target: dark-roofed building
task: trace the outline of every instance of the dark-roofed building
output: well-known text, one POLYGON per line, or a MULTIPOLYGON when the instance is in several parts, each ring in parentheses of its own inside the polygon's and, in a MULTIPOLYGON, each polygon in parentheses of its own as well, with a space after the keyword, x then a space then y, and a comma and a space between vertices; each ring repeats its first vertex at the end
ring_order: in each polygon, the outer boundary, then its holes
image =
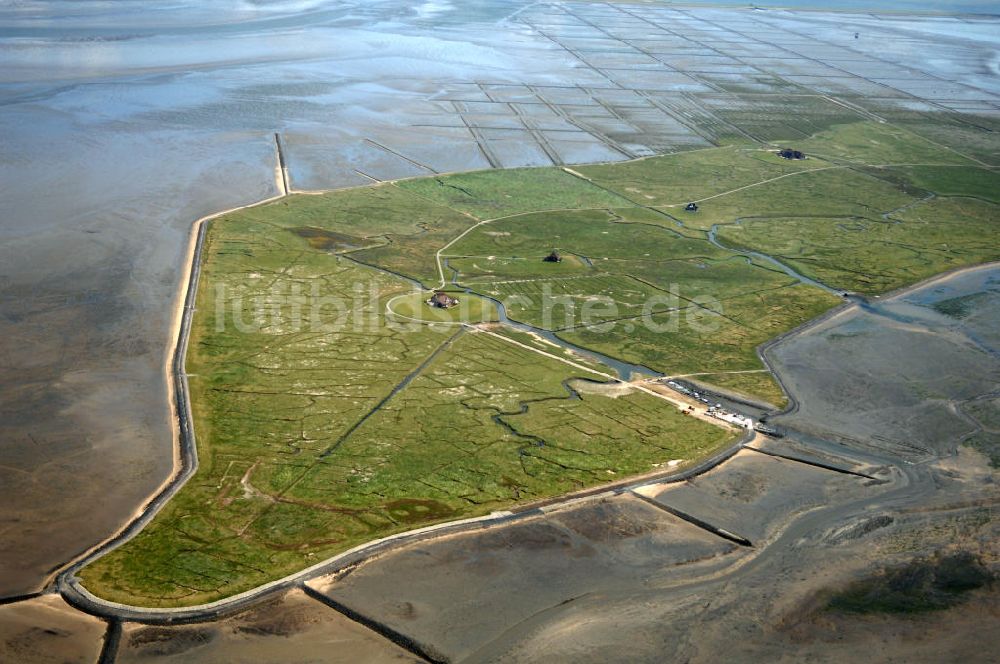
POLYGON ((692 203, 687 204, 685 208, 686 211, 691 211, 693 212, 698 210, 698 205, 694 202, 690 202, 692 203))
POLYGON ((562 257, 557 250, 553 250, 552 252, 543 259, 543 261, 557 263, 562 261, 562 257))
POLYGON ((459 303, 459 299, 448 294, 442 291, 435 291, 431 298, 427 300, 428 304, 434 307, 441 308, 449 308, 458 304, 459 303))
POLYGON ((805 154, 800 151, 786 148, 782 148, 778 153, 781 157, 786 159, 793 160, 801 160, 806 158, 805 154))

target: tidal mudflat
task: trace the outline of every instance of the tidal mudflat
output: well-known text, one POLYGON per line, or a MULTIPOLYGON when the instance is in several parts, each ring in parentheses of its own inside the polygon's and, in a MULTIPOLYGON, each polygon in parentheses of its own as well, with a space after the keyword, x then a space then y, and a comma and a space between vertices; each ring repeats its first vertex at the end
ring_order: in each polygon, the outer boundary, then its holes
POLYGON ((776 367, 800 400, 793 411, 774 420, 814 435, 856 441, 914 462, 955 455, 960 445, 995 430, 992 396, 1000 379, 996 331, 1000 325, 1000 284, 995 267, 973 268, 934 281, 918 291, 883 301, 871 300, 838 314, 792 342, 780 344, 770 354, 776 367), (864 401, 865 408, 849 408, 846 404, 864 401))
MULTIPOLYGON (((912 450, 886 441, 879 421, 894 417, 894 405, 880 401, 875 386, 837 401, 837 408, 855 416, 849 429, 837 430, 823 413, 824 439, 804 432, 815 424, 806 409, 776 420, 788 427, 788 437, 759 447, 806 463, 745 451, 709 473, 680 485, 651 485, 634 491, 713 526, 742 531, 758 539, 754 547, 740 546, 634 498, 584 504, 548 515, 538 523, 480 535, 473 534, 402 549, 345 575, 310 582, 314 587, 456 661, 524 661, 544 657, 549 661, 606 661, 626 641, 633 661, 717 661, 721 657, 834 657, 861 653, 882 662, 898 656, 930 663, 953 651, 979 657, 964 639, 993 640, 985 626, 998 614, 995 586, 971 591, 953 608, 915 620, 888 613, 848 614, 827 608, 828 599, 853 580, 939 552, 963 552, 996 568, 998 525, 991 516, 999 497, 988 456, 969 444, 959 445, 962 432, 923 453, 921 464, 913 464, 912 450), (589 524, 585 541, 566 531, 566 524, 589 524), (469 629, 455 633, 453 609, 469 629), (856 640, 831 639, 830 628, 856 640), (715 548, 690 549, 693 538, 715 548), (816 463, 839 466, 841 471, 816 467, 816 463)), ((902 328, 892 319, 853 305, 839 316, 777 344, 768 352, 796 402, 809 396, 818 375, 783 361, 809 352, 816 363, 836 360, 844 375, 865 376, 871 358, 840 354, 835 339, 865 317, 890 346, 896 334, 901 362, 879 367, 885 381, 902 380, 918 394, 933 390, 936 398, 978 403, 966 386, 940 385, 938 372, 912 375, 908 368, 922 362, 922 350, 905 344, 906 336, 920 332, 928 344, 943 344, 954 361, 977 360, 987 373, 996 371, 996 340, 977 347, 964 337, 996 312, 995 291, 1000 267, 980 268, 886 300, 879 308, 929 307, 929 318, 902 328), (942 327, 933 307, 957 298, 967 303, 966 316, 942 327)), ((947 428, 950 411, 930 408, 923 426, 947 428)), ((980 397, 994 394, 996 381, 980 385, 980 397)))
MULTIPOLYGON (((474 10, 445 3, 248 6, 241 4, 196 8, 55 2, 6 5, 0 12, 0 125, 5 130, 0 162, 0 321, 2 357, 0 479, 3 494, 0 596, 38 590, 53 570, 114 531, 169 474, 173 453, 163 364, 187 231, 196 217, 275 194, 273 132, 285 136, 294 188, 332 188, 413 174, 483 167, 587 162, 709 146, 732 137, 766 140, 798 138, 836 122, 864 119, 899 124, 995 167, 999 150, 982 128, 995 126, 998 113, 995 18, 807 13, 580 3, 483 3, 474 10)), ((613 643, 664 624, 667 614, 641 594, 624 594, 615 605, 630 622, 601 622, 609 604, 599 601, 538 637, 553 647, 554 656, 605 638, 613 643)), ((948 542, 945 531, 974 539, 990 531, 973 507, 967 512, 904 516, 835 552, 869 551, 878 541, 896 547, 908 536, 917 548, 948 542)), ((678 631, 647 647, 650 659, 672 647, 710 660, 730 622, 712 620, 726 610, 762 630, 756 604, 735 593, 675 623, 699 627, 700 643, 678 631)), ((976 500, 988 474, 977 442, 990 435, 988 400, 948 394, 978 413, 957 438, 971 432, 942 472, 927 470, 948 491, 968 491, 976 500)), ((869 435, 850 426, 822 454, 831 456, 853 440, 872 453, 869 435)), ((798 549, 770 572, 787 573, 809 557, 798 549)), ((939 447, 925 442, 907 458, 922 458, 939 447)), ((761 573, 756 588, 766 593, 774 578, 761 573)), ((753 648, 753 638, 731 648, 753 648)))
MULTIPOLYGON (((733 445, 740 435, 701 400, 688 401, 648 374, 743 377, 742 388, 757 401, 782 393, 756 352, 761 343, 798 327, 844 302, 956 266, 1000 259, 1000 249, 989 238, 1000 206, 968 195, 950 195, 956 168, 978 172, 978 187, 1000 186, 996 174, 907 130, 863 121, 834 127, 803 140, 811 155, 788 160, 778 146, 733 146, 603 165, 483 171, 413 178, 318 194, 294 194, 221 215, 200 225, 183 328, 184 372, 177 390, 189 389, 193 434, 183 425, 185 455, 196 445, 199 466, 137 535, 59 578, 79 577, 84 589, 105 600, 150 607, 191 607, 220 600, 287 577, 358 545, 438 523, 478 517, 659 471, 694 468, 733 445), (629 388, 612 399, 571 387, 587 377, 629 388), (651 383, 612 374, 623 359, 643 368, 651 383), (526 330, 551 342, 556 355, 510 337, 526 330), (923 162, 919 191, 908 167, 923 162), (580 364, 588 359, 618 358, 596 368, 580 364), (812 216, 789 218, 808 206, 812 216)), ((768 515, 776 504, 822 505, 858 472, 821 480, 800 467, 786 486, 789 459, 740 455, 728 463, 736 488, 710 472, 666 496, 642 495, 724 530, 737 543, 759 542, 772 533, 740 511, 741 501, 768 515)))
POLYGON ((792 138, 839 121, 880 118, 955 144, 981 161, 996 161, 997 147, 976 133, 997 118, 997 78, 985 75, 997 51, 989 17, 882 17, 637 5, 482 3, 474 10, 444 2, 405 7, 397 2, 275 5, 214 4, 210 8, 152 7, 55 2, 11 5, 0 11, 0 122, 6 136, 0 166, 4 368, 2 478, 4 494, 1 594, 12 595, 41 587, 51 571, 113 532, 169 474, 173 454, 162 367, 187 230, 197 217, 275 194, 273 132, 283 135, 293 189, 331 188, 409 175, 476 168, 611 160, 709 146, 725 140, 792 138))
POLYGON ((518 630, 546 622, 548 616, 581 599, 599 597, 622 586, 631 587, 678 565, 705 565, 738 547, 632 497, 623 496, 559 512, 482 535, 460 536, 402 550, 386 559, 384 564, 365 565, 341 579, 321 579, 309 584, 325 595, 418 640, 425 647, 451 662, 498 654, 504 648, 494 643, 508 641, 518 630), (397 585, 402 577, 410 579, 403 590, 397 585), (461 629, 449 629, 447 625, 461 625, 461 629))
POLYGON ((420 661, 411 654, 364 627, 306 597, 302 591, 293 591, 283 596, 261 604, 249 610, 217 622, 175 626, 155 626, 132 624, 123 629, 116 661, 123 664, 190 662, 227 664, 234 662, 247 662, 303 664, 315 662, 350 663, 361 661, 382 664, 420 661))
POLYGON ((101 651, 106 628, 105 622, 76 610, 67 604, 56 594, 0 606, 0 653, 7 662, 58 662, 91 664, 97 660, 101 651))

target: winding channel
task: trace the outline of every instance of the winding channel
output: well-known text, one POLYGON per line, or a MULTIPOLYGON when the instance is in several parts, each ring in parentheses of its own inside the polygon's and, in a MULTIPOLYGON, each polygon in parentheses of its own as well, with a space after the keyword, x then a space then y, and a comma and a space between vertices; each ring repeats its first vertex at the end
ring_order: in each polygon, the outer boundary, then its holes
MULTIPOLYGON (((178 459, 173 476, 127 525, 114 535, 62 569, 45 592, 57 592, 74 608, 113 621, 127 621, 151 624, 170 624, 208 621, 238 612, 266 598, 302 586, 306 581, 347 569, 393 548, 446 535, 499 527, 543 514, 552 509, 588 499, 620 495, 646 485, 679 482, 712 470, 734 456, 754 438, 752 430, 727 448, 682 471, 666 470, 603 485, 523 507, 494 512, 488 515, 430 526, 368 542, 320 562, 304 570, 230 597, 197 606, 174 608, 145 608, 100 599, 83 587, 75 574, 83 567, 133 538, 157 513, 195 472, 198 462, 195 434, 193 430, 185 361, 201 268, 202 250, 209 221, 239 209, 268 203, 281 197, 276 197, 198 219, 192 230, 190 271, 187 280, 175 346, 170 361, 170 375, 173 386, 175 416, 177 420, 178 459)), ((832 514, 859 513, 876 500, 879 504, 911 502, 925 493, 912 487, 925 484, 925 468, 901 465, 899 459, 869 451, 862 456, 892 469, 896 486, 886 493, 814 512, 791 523, 778 540, 788 540, 819 519, 830 519, 832 514)), ((509 319, 501 303, 496 302, 502 324, 543 337, 557 346, 595 359, 615 369, 625 380, 634 373, 659 375, 645 367, 625 363, 566 342, 550 332, 509 319)), ((768 358, 768 350, 791 336, 800 334, 855 306, 876 306, 852 297, 825 314, 758 347, 758 355, 780 383, 782 379, 768 358)), ((764 254, 745 252, 771 262, 795 278, 837 294, 843 294, 803 276, 764 254)), ((889 295, 895 296, 922 288, 944 276, 939 275, 889 295)), ((779 413, 791 413, 799 406, 788 389, 789 405, 779 413)), ((818 441, 832 453, 843 447, 828 441, 818 441)), ((748 562, 751 566, 761 556, 755 555, 748 562)), ((425 290, 417 281, 407 280, 416 287, 425 290)), ((851 456, 863 454, 852 447, 851 456)))
MULTIPOLYGON (((596 351, 578 346, 559 337, 552 331, 509 318, 504 303, 498 299, 461 285, 458 281, 460 273, 444 259, 444 266, 452 272, 452 284, 460 287, 467 293, 491 302, 495 306, 499 324, 539 337, 563 349, 610 367, 626 382, 637 376, 662 377, 663 374, 643 365, 629 363, 606 355, 596 351)), ((346 254, 342 256, 357 264, 389 275, 408 282, 417 292, 429 292, 419 281, 377 266, 358 262, 346 254)), ((460 325, 460 323, 442 323, 434 320, 433 324, 460 325)), ((393 316, 403 316, 394 312, 393 316)))
MULTIPOLYGON (((526 507, 494 512, 489 515, 428 526, 366 543, 327 559, 299 572, 236 595, 201 605, 173 608, 152 608, 128 605, 99 598, 83 587, 77 574, 83 567, 129 541, 145 527, 197 470, 198 458, 185 363, 200 276, 203 248, 209 222, 232 212, 269 203, 282 197, 278 196, 213 214, 197 220, 192 229, 188 279, 182 290, 184 294, 175 344, 169 363, 177 430, 177 457, 174 473, 162 487, 138 512, 136 517, 111 537, 69 563, 59 572, 44 593, 58 592, 70 606, 86 613, 113 621, 126 621, 150 624, 172 624, 207 621, 238 612, 264 599, 302 585, 308 580, 356 565, 391 548, 441 536, 499 526, 537 516, 555 505, 564 505, 588 498, 616 494, 648 484, 681 481, 708 471, 735 455, 752 437, 752 431, 727 448, 683 471, 663 471, 587 489, 526 507)), ((512 327, 546 336, 560 346, 602 361, 605 356, 567 344, 551 333, 508 319, 504 311, 503 317, 512 327)), ((628 378, 635 369, 649 374, 649 369, 606 358, 607 363, 628 378)), ((389 273, 425 291, 419 282, 389 271, 350 259, 359 265, 389 273)))
MULTIPOLYGON (((833 288, 821 282, 803 275, 785 263, 767 254, 757 251, 726 246, 718 239, 717 234, 720 224, 713 224, 708 233, 708 240, 715 246, 725 251, 739 255, 757 258, 773 265, 786 274, 804 284, 810 285, 837 296, 845 296, 848 292, 833 288)), ((736 224, 741 223, 738 218, 736 224)))

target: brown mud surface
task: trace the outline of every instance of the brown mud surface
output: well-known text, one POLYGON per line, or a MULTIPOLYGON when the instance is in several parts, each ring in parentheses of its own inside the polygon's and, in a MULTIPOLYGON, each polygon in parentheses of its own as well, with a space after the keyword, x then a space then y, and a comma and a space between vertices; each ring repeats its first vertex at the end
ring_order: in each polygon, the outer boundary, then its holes
POLYGON ((0 661, 12 664, 92 664, 97 661, 101 649, 106 628, 105 622, 77 611, 68 605, 58 595, 47 595, 14 604, 0 605, 0 661))
MULTIPOLYGON (((344 15, 284 17, 285 37, 261 41, 259 26, 230 16, 173 17, 178 26, 204 21, 192 50, 187 32, 152 36, 167 47, 149 60, 149 24, 120 21, 121 39, 87 27, 108 22, 82 8, 67 21, 44 14, 47 3, 0 9, 4 25, 33 33, 27 49, 14 29, 3 38, 1 121, 8 130, 0 163, 0 353, 2 361, 0 596, 37 590, 53 569, 114 531, 170 473, 173 455, 163 361, 190 222, 207 214, 275 194, 273 132, 284 135, 293 185, 314 190, 439 171, 623 159, 748 138, 731 130, 800 134, 828 124, 884 116, 935 136, 944 117, 957 132, 997 114, 996 19, 777 12, 619 4, 488 2, 463 16, 461 3, 434 8, 342 2, 344 15), (792 89, 800 128, 782 124, 792 89), (227 39, 205 39, 207 25, 226 26, 227 39)), ((887 484, 832 496, 831 503, 775 528, 760 514, 746 514, 746 523, 775 536, 762 551, 740 548, 629 496, 589 503, 514 527, 402 549, 317 586, 415 638, 469 661, 678 661, 748 660, 984 661, 1000 649, 993 596, 976 595, 960 606, 918 618, 815 615, 815 598, 885 564, 959 546, 995 563, 997 476, 983 455, 961 442, 982 427, 970 407, 997 389, 998 305, 988 286, 961 278, 897 299, 879 312, 855 312, 777 345, 772 358, 801 407, 780 421, 800 433, 769 445, 856 468, 886 468, 887 484), (928 304, 984 292, 956 318, 928 304)), ((119 651, 121 661, 150 656, 176 661, 287 661, 298 654, 325 662, 342 650, 363 661, 400 654, 384 640, 345 622, 326 606, 296 603, 316 626, 293 632, 252 616, 160 631, 128 624, 119 651)), ((0 661, 96 661, 104 626, 48 597, 0 606, 0 661)), ((978 158, 997 163, 989 145, 967 142, 978 158)))
POLYGON ((662 486, 653 484, 638 491, 658 502, 750 540, 757 547, 763 546, 795 515, 846 496, 857 497, 863 494, 870 482, 859 477, 840 474, 783 459, 748 451, 742 451, 720 467, 686 482, 662 486))
POLYGON ((627 495, 573 506, 527 523, 403 548, 359 567, 342 579, 318 579, 313 585, 335 599, 459 661, 605 662, 627 657, 629 661, 715 662, 720 660, 831 661, 941 661, 953 646, 971 661, 983 661, 1000 636, 984 627, 995 619, 996 599, 991 590, 977 591, 955 607, 919 616, 834 614, 823 608, 824 599, 876 569, 950 551, 971 552, 996 571, 1000 557, 1000 524, 993 515, 1000 496, 996 473, 984 455, 960 441, 978 425, 962 416, 961 406, 995 390, 998 359, 992 325, 999 309, 992 300, 1000 269, 994 267, 876 303, 867 311, 856 309, 785 340, 769 351, 801 408, 776 421, 789 428, 787 438, 754 441, 764 450, 869 476, 864 477, 747 451, 689 482, 642 487, 637 492, 714 525, 758 541, 741 548, 627 495), (942 319, 933 307, 939 299, 970 293, 985 293, 961 319, 942 319), (841 350, 839 336, 860 331, 867 336, 848 352, 841 350), (566 532, 570 524, 586 524, 587 538, 566 532), (966 371, 957 378, 944 364, 966 371), (967 641, 978 634, 977 648, 967 641))
POLYGON ((378 664, 419 661, 407 652, 360 625, 297 590, 229 618, 209 623, 167 627, 127 624, 124 628, 116 661, 120 664, 171 663, 228 664, 232 663, 291 664, 321 663, 350 664, 363 661, 378 664))
POLYGON ((677 565, 711 561, 733 551, 736 547, 635 498, 620 496, 561 510, 514 525, 480 533, 450 537, 401 549, 355 570, 342 579, 323 578, 309 584, 342 603, 432 647, 454 661, 464 660, 525 622, 549 613, 559 614, 567 606, 589 596, 600 596, 617 588, 643 586, 677 565))
POLYGON ((0 345, 4 376, 0 389, 0 488, 0 597, 38 590, 54 569, 114 532, 170 474, 173 459, 169 405, 162 369, 191 221, 207 214, 275 195, 275 133, 279 133, 292 189, 328 189, 388 179, 471 169, 611 161, 743 141, 790 140, 836 123, 886 118, 934 138, 955 131, 978 159, 997 163, 995 149, 970 128, 992 126, 1000 96, 996 67, 996 19, 757 11, 648 4, 487 0, 478 3, 318 2, 306 12, 300 3, 166 3, 150 0, 141 11, 126 3, 12 3, 1 6, 0 124, 7 128, 0 166, 0 345))

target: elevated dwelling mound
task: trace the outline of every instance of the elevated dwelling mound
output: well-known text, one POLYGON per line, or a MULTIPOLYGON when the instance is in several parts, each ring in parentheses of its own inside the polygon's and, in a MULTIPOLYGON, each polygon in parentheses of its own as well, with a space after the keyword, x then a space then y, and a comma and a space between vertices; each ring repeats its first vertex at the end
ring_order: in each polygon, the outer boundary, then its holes
POLYGON ((448 294, 442 291, 435 291, 431 297, 427 300, 427 304, 433 307, 445 309, 455 306, 459 303, 459 299, 448 294))

